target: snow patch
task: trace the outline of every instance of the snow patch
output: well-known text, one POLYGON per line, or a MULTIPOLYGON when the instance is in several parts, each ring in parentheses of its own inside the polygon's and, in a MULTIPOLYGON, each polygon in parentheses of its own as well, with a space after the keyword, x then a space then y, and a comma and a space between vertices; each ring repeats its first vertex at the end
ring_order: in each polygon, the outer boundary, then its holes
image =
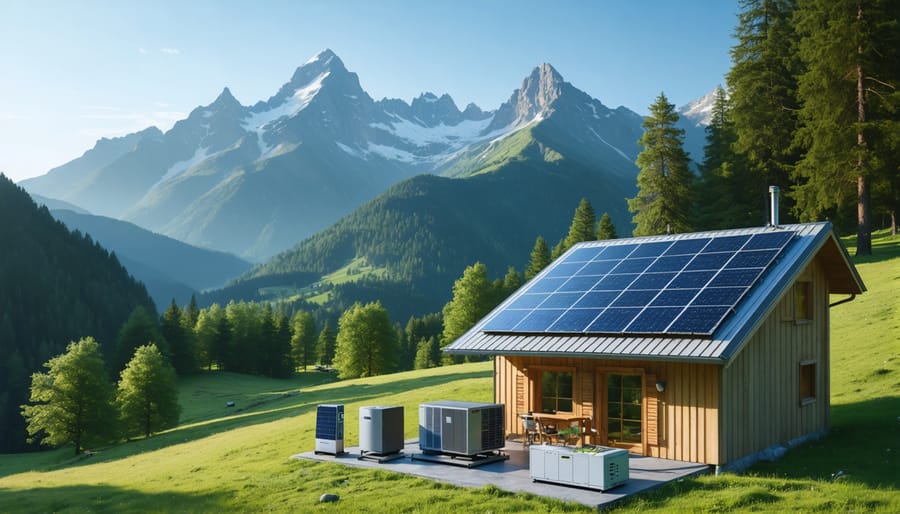
POLYGON ((335 143, 341 150, 350 155, 356 157, 364 157, 363 153, 356 149, 350 147, 341 143, 336 141, 335 143))
POLYGON ((198 148, 192 157, 186 160, 177 162, 170 167, 159 181, 150 188, 152 189, 167 181, 179 176, 192 167, 208 158, 210 155, 208 152, 210 148, 198 148))
POLYGON ((613 145, 608 142, 597 133, 592 127, 588 126, 588 129, 603 143, 612 149, 625 159, 632 163, 633 159, 631 158, 617 147, 613 145))
POLYGON ((304 87, 296 89, 292 95, 285 99, 283 103, 269 110, 250 114, 248 118, 241 124, 249 131, 257 133, 259 146, 261 154, 267 154, 271 150, 263 139, 263 135, 268 125, 283 118, 293 117, 306 108, 321 88, 323 80, 330 75, 330 71, 321 74, 304 87))
POLYGON ((417 162, 418 158, 411 153, 394 147, 384 145, 369 143, 366 153, 373 153, 387 159, 409 163, 417 162))

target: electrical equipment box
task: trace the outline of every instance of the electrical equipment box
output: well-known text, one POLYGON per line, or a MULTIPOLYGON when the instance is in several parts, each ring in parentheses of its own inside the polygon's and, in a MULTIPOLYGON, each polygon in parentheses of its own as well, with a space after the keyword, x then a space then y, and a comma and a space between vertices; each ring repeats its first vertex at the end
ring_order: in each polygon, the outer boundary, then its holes
POLYGON ((467 456, 471 456, 503 448, 505 444, 504 421, 504 404, 499 404, 453 401, 440 401, 419 405, 419 440, 421 450, 467 456))
POLYGON ((393 454, 404 450, 404 408, 400 406, 368 406, 359 408, 359 442, 361 454, 370 453, 385 455, 393 454))
POLYGON ((535 480, 596 489, 604 491, 625 483, 629 478, 629 458, 627 450, 600 446, 573 448, 543 444, 529 446, 529 467, 531 478, 535 480))
POLYGON ((335 455, 339 455, 344 453, 344 404, 321 404, 317 406, 316 429, 315 434, 316 442, 315 453, 325 453, 335 455))

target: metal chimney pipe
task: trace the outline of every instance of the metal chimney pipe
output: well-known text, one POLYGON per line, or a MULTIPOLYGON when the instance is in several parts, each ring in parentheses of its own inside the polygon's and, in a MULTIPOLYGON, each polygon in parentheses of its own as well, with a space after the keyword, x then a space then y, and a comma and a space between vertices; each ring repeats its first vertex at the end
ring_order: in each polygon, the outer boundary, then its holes
POLYGON ((779 224, 779 213, 778 209, 779 203, 779 187, 772 184, 769 188, 771 206, 770 207, 770 226, 777 227, 779 224))

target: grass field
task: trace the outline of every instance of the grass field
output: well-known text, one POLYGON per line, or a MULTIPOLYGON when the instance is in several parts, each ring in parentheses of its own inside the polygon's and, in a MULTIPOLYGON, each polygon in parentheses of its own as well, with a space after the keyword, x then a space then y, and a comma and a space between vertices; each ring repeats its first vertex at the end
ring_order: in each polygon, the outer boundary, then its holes
MULTIPOLYGON (((419 402, 441 399, 491 400, 491 363, 475 363, 338 383, 330 373, 301 373, 288 381, 221 373, 204 374, 181 381, 182 424, 176 429, 156 436, 99 449, 94 455, 71 458, 71 447, 28 455, 0 455, 0 512, 194 512, 198 511, 285 512, 583 512, 588 508, 529 495, 507 493, 490 486, 478 489, 462 489, 384 471, 355 469, 335 464, 290 460, 289 455, 313 449, 315 406, 328 401, 346 404, 346 441, 357 441, 355 414, 362 405, 385 404, 406 406, 406 437, 417 436, 415 411, 419 402), (317 504, 316 499, 327 491, 341 496, 338 504, 317 504)), ((780 462, 760 464, 743 475, 708 476, 682 480, 615 506, 614 512, 696 512, 769 511, 900 512, 900 262, 900 241, 878 234, 875 257, 862 260, 857 264, 869 291, 855 300, 832 309, 832 430, 827 438, 790 451, 780 462)))

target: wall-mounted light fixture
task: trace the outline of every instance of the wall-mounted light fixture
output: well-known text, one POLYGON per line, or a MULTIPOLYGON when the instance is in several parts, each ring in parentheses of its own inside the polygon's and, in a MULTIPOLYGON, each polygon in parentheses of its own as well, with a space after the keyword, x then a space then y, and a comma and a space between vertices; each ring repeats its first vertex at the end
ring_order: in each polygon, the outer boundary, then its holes
POLYGON ((656 390, 661 393, 665 391, 666 387, 666 385, 665 381, 657 381, 655 385, 656 386, 656 390))

